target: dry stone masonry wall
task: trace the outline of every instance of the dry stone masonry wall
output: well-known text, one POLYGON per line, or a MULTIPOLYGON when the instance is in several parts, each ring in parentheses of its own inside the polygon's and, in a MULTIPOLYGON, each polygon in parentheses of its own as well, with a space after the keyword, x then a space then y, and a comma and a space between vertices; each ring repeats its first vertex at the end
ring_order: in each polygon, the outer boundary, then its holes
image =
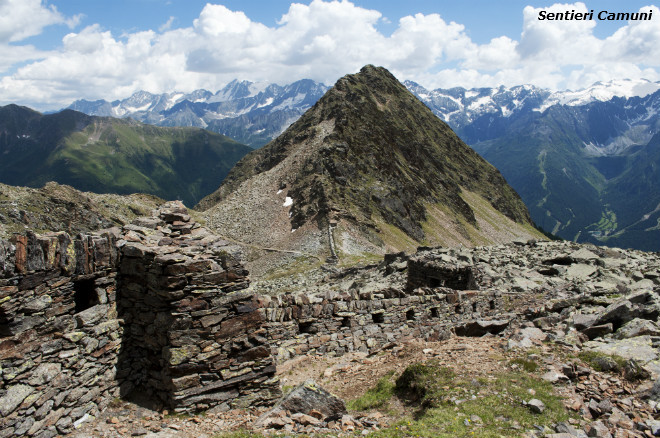
POLYGON ((136 388, 165 406, 181 411, 264 404, 280 396, 273 358, 261 331, 262 313, 258 311, 260 305, 252 295, 236 292, 248 286, 247 272, 235 259, 227 242, 209 234, 190 219, 181 205, 171 204, 151 218, 142 218, 122 230, 114 229, 72 238, 64 233, 18 236, 11 241, 0 241, 0 433, 1 437, 18 436, 52 437, 70 432, 79 424, 97 415, 113 398, 129 394, 136 388))
POLYGON ((494 292, 458 291, 446 288, 417 288, 410 295, 394 288, 377 293, 352 291, 341 293, 329 293, 323 296, 287 295, 273 297, 264 309, 267 322, 264 326, 271 345, 277 348, 277 359, 282 361, 301 354, 315 353, 339 355, 354 351, 372 353, 394 346, 394 343, 406 337, 436 341, 448 338, 451 330, 468 322, 477 321, 501 311, 502 297, 494 292))
POLYGON ((377 352, 406 337, 436 340, 449 336, 450 330, 496 332, 503 327, 490 319, 501 310, 502 299, 498 292, 475 292, 475 274, 468 263, 436 263, 431 260, 390 256, 391 261, 414 273, 413 281, 369 292, 359 288, 315 294, 263 296, 248 292, 248 273, 238 261, 238 249, 194 222, 180 203, 169 203, 148 218, 139 218, 122 229, 116 228, 73 237, 64 233, 16 235, 12 240, 0 242, 0 437, 23 436, 48 437, 69 433, 78 425, 98 415, 113 399, 139 393, 156 405, 181 412, 271 404, 280 394, 275 362, 308 353, 340 355, 350 351, 377 352))
MULTIPOLYGON (((157 398, 165 405, 179 411, 194 410, 269 403, 279 395, 279 384, 274 378, 275 368, 268 345, 259 330, 263 319, 253 296, 234 292, 248 287, 247 271, 227 252, 227 243, 207 233, 202 228, 182 228, 184 234, 193 237, 183 240, 154 233, 127 243, 122 247, 122 261, 119 272, 119 312, 125 323, 125 340, 120 359, 119 376, 124 379, 123 393, 130 393, 135 387, 157 398)), ((190 224, 190 218, 180 206, 161 213, 161 217, 176 225, 190 224)))
POLYGON ((115 243, 119 229, 91 235, 80 235, 73 239, 64 233, 39 236, 29 233, 25 236, 17 236, 13 242, 0 241, 0 373, 2 377, 0 381, 0 436, 31 436, 48 437, 71 431, 76 425, 93 416, 118 394, 116 382, 116 360, 122 332, 116 313, 116 269, 118 254, 115 243))

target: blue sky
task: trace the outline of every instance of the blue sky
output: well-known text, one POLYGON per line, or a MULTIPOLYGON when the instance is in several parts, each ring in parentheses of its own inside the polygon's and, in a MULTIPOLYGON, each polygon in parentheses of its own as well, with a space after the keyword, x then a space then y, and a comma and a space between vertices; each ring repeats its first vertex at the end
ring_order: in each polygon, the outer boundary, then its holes
POLYGON ((44 110, 62 108, 78 98, 111 100, 125 97, 141 89, 153 92, 191 91, 199 87, 215 91, 234 78, 281 83, 308 77, 329 84, 368 63, 386 66, 401 80, 412 79, 429 88, 466 87, 529 84, 555 89, 578 89, 594 82, 625 78, 660 81, 660 10, 650 2, 603 0, 562 4, 536 1, 444 1, 306 0, 296 4, 281 0, 258 1, 136 0, 0 0, 0 105, 13 102, 44 110), (541 22, 536 19, 540 9, 562 11, 571 9, 621 12, 654 11, 654 20, 643 22, 541 22))
MULTIPOLYGON (((465 2, 428 0, 393 1, 371 0, 359 0, 352 3, 362 7, 380 11, 386 19, 377 25, 384 34, 390 35, 396 28, 396 24, 401 17, 418 13, 427 14, 437 13, 447 20, 463 24, 474 42, 485 43, 491 39, 503 35, 516 39, 521 33, 522 11, 525 6, 545 7, 553 2, 509 0, 500 2, 489 0, 469 0, 465 2)), ((143 30, 161 28, 172 18, 171 27, 187 27, 196 19, 208 0, 115 0, 111 1, 91 0, 52 0, 46 3, 53 6, 68 17, 82 14, 81 25, 100 24, 117 35, 143 30)), ((275 0, 259 1, 232 0, 219 2, 232 10, 244 12, 251 19, 273 27, 289 9, 291 0, 275 0)), ((41 35, 29 41, 44 48, 56 48, 64 35, 70 31, 66 26, 53 26, 41 35)), ((600 10, 622 11, 620 0, 600 0, 586 6, 600 10)), ((594 34, 602 38, 614 32, 621 23, 603 21, 597 23, 594 34)), ((647 1, 628 1, 625 10, 637 10, 651 3, 647 1)))

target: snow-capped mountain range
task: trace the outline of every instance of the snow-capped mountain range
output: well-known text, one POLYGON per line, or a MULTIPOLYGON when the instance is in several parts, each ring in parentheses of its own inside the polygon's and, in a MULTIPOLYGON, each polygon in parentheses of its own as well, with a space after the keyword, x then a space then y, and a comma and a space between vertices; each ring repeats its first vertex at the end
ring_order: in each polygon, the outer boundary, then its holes
POLYGON ((610 156, 622 154, 631 146, 648 143, 653 135, 660 132, 660 83, 643 80, 618 80, 605 83, 597 83, 583 90, 554 92, 528 85, 512 87, 484 88, 467 90, 462 88, 428 90, 413 82, 408 81, 404 84, 439 117, 449 124, 465 142, 479 150, 481 144, 504 136, 515 125, 535 114, 540 115, 556 105, 572 110, 577 124, 581 126, 580 135, 585 156, 610 156))
MULTIPOLYGON (((310 80, 301 80, 285 86, 274 84, 234 80, 215 93, 202 89, 187 93, 177 92, 158 94, 140 91, 126 99, 110 102, 103 100, 93 101, 79 100, 67 107, 91 115, 121 117, 129 117, 142 122, 163 126, 189 126, 202 127, 234 138, 253 147, 260 147, 281 133, 324 94, 329 87, 321 83, 310 80)), ((405 81, 404 85, 455 130, 460 131, 485 117, 508 118, 516 114, 529 111, 543 111, 555 104, 577 106, 599 101, 603 102, 618 97, 646 96, 660 89, 660 82, 624 79, 605 83, 599 82, 587 88, 575 91, 570 90, 555 92, 529 85, 506 87, 465 89, 461 87, 429 90, 412 81, 405 81)), ((468 143, 486 139, 478 136, 474 138, 464 138, 468 143)))
POLYGON ((660 89, 660 82, 652 82, 644 79, 638 80, 623 79, 610 81, 606 83, 598 82, 587 88, 575 91, 569 90, 553 92, 549 90, 529 85, 522 85, 509 88, 502 86, 495 88, 476 88, 470 89, 458 88, 429 90, 411 81, 405 81, 404 85, 414 94, 423 101, 442 119, 453 126, 463 126, 486 114, 495 114, 506 118, 520 111, 544 111, 551 106, 557 104, 571 106, 579 106, 598 101, 603 102, 608 101, 616 97, 628 98, 633 97, 644 97, 660 89))
POLYGON ((67 107, 90 115, 132 118, 142 122, 162 126, 188 126, 201 127, 230 136, 239 141, 255 147, 261 146, 279 134, 319 99, 329 89, 325 85, 309 80, 302 80, 283 86, 273 84, 234 80, 215 93, 202 89, 187 93, 176 92, 159 94, 140 91, 126 99, 110 102, 103 100, 91 101, 79 100, 67 107))

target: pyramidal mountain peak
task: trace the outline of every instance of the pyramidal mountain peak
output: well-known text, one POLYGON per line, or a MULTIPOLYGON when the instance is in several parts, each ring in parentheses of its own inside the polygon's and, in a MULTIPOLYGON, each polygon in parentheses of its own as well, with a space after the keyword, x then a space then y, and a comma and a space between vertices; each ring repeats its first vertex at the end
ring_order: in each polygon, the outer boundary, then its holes
POLYGON ((517 237, 538 237, 525 207, 497 170, 466 145, 438 118, 386 69, 367 65, 356 74, 344 76, 311 108, 277 138, 264 147, 249 154, 236 165, 218 190, 201 201, 196 208, 205 211, 208 223, 221 233, 258 248, 276 247, 318 256, 342 256, 410 249, 422 244, 456 244, 473 245, 511 240, 517 237))

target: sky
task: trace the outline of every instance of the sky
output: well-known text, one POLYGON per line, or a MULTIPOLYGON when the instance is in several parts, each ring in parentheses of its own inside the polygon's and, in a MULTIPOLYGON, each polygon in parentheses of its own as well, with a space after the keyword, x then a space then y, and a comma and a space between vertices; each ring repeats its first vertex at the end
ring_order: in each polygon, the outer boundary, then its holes
POLYGON ((596 82, 627 78, 660 81, 660 9, 647 1, 593 0, 589 2, 561 3, 536 1, 450 0, 377 1, 373 0, 303 0, 298 3, 281 0, 231 0, 223 1, 167 0, 0 0, 0 105, 15 103, 43 111, 62 109, 78 99, 124 99, 140 89, 154 93, 187 92, 202 88, 215 92, 234 79, 287 84, 305 77, 331 85, 344 74, 354 73, 367 63, 387 67, 399 80, 412 80, 430 89, 461 86, 466 88, 530 84, 554 90, 581 89, 596 82), (585 12, 592 9, 597 12, 653 12, 651 21, 570 20, 566 21, 539 21, 539 11, 558 12, 568 11, 585 12))

